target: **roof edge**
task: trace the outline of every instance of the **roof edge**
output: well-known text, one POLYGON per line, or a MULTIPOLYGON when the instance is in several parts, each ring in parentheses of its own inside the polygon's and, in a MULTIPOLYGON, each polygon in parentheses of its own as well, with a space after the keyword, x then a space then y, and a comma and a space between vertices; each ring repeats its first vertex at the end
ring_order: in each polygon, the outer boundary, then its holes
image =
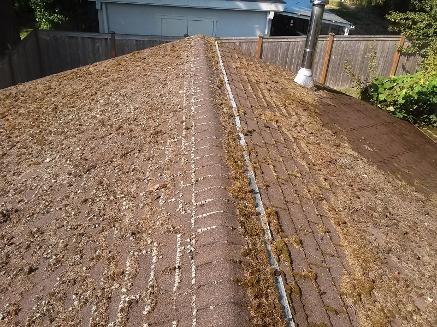
MULTIPOLYGON (((347 27, 354 30, 355 26, 353 24, 343 19, 337 21, 336 17, 342 18, 334 14, 330 13, 329 18, 324 15, 322 22, 340 26, 347 27)), ((309 20, 311 15, 310 14, 308 15, 303 13, 299 13, 290 11, 283 11, 285 12, 281 12, 277 13, 279 14, 292 17, 300 18, 309 20)))
POLYGON ((89 0, 92 1, 96 1, 96 4, 99 8, 101 3, 137 4, 160 6, 171 6, 178 7, 220 9, 235 10, 258 11, 267 11, 282 12, 285 8, 285 2, 282 0, 266 0, 254 1, 248 0, 244 1, 224 0, 210 0, 206 2, 202 0, 127 0, 89 0))

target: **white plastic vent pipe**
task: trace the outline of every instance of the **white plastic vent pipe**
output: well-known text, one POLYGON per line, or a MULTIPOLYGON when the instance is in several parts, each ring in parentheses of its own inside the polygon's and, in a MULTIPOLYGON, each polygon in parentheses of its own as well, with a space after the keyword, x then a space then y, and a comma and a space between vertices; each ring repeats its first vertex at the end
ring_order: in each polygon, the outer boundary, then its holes
POLYGON ((302 86, 310 88, 314 86, 314 83, 312 71, 313 61, 318 40, 322 23, 323 14, 325 9, 325 5, 329 3, 329 0, 311 0, 313 4, 312 5, 312 11, 306 40, 304 53, 301 68, 296 76, 294 81, 302 86))

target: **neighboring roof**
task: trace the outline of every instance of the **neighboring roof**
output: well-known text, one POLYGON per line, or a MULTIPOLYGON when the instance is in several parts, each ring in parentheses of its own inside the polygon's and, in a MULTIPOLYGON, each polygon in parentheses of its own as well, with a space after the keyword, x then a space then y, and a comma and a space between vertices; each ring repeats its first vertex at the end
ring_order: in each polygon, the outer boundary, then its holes
POLYGON ((100 9, 100 4, 104 2, 107 3, 118 3, 141 4, 164 6, 186 7, 193 8, 229 9, 233 10, 276 11, 282 11, 284 8, 285 1, 281 0, 247 0, 243 1, 235 0, 210 0, 206 1, 202 0, 122 0, 124 1, 116 0, 101 0, 103 1, 89 0, 92 1, 96 1, 97 9, 100 9))
MULTIPOLYGON (((283 13, 282 11, 281 14, 293 16, 308 19, 310 18, 312 9, 312 3, 308 0, 286 0, 285 8, 283 13)), ((336 15, 332 12, 326 9, 323 16, 323 22, 346 27, 353 27, 353 24, 342 18, 336 15)))

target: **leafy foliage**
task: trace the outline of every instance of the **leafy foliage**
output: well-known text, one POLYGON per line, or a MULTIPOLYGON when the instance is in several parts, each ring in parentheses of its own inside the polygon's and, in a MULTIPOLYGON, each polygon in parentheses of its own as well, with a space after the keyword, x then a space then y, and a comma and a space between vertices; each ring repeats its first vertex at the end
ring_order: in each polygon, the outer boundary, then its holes
POLYGON ((350 4, 354 5, 365 6, 373 6, 380 5, 384 4, 385 0, 348 0, 347 2, 350 4))
POLYGON ((53 0, 47 0, 43 1, 39 0, 30 0, 30 5, 34 12, 35 18, 39 28, 42 29, 49 29, 55 26, 60 24, 66 20, 66 16, 61 13, 58 7, 56 2, 53 0))
POLYGON ((428 72, 423 71, 412 75, 407 75, 389 78, 381 78, 377 79, 364 89, 362 95, 363 98, 388 111, 397 117, 418 125, 437 126, 437 74, 431 74, 428 72))
POLYGON ((372 80, 376 78, 378 73, 377 70, 377 62, 376 57, 377 59, 376 45, 373 43, 370 48, 370 53, 362 60, 368 59, 368 74, 363 76, 359 73, 355 73, 352 66, 348 60, 345 61, 344 69, 347 74, 352 80, 354 87, 358 92, 368 86, 372 80))
POLYGON ((411 10, 405 13, 397 12, 391 12, 387 17, 391 23, 392 29, 403 34, 411 41, 411 45, 403 51, 407 53, 414 53, 419 54, 425 58, 424 64, 425 70, 434 67, 434 72, 437 67, 437 11, 437 0, 411 0, 411 10))
POLYGON ((382 9, 386 13, 390 11, 396 10, 397 11, 405 11, 409 9, 412 0, 346 0, 346 2, 352 5, 363 7, 378 7, 382 9))
POLYGON ((75 30, 88 30, 94 28, 92 20, 95 18, 90 16, 89 8, 91 8, 95 5, 87 0, 15 0, 15 7, 19 16, 23 14, 29 14, 36 23, 36 26, 41 29, 48 29, 63 28, 75 30))
POLYGON ((437 72, 437 42, 432 42, 428 48, 427 49, 427 55, 425 59, 424 58, 423 66, 426 72, 431 73, 431 74, 437 72))

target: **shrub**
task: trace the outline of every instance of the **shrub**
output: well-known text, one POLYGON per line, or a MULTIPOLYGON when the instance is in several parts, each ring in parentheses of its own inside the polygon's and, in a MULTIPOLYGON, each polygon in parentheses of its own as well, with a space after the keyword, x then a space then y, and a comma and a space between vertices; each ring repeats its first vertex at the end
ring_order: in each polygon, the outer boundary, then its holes
POLYGON ((411 75, 407 75, 388 78, 378 78, 362 90, 362 98, 371 102, 379 107, 388 111, 397 117, 418 125, 437 126, 437 74, 431 74, 428 72, 421 72, 411 75))

